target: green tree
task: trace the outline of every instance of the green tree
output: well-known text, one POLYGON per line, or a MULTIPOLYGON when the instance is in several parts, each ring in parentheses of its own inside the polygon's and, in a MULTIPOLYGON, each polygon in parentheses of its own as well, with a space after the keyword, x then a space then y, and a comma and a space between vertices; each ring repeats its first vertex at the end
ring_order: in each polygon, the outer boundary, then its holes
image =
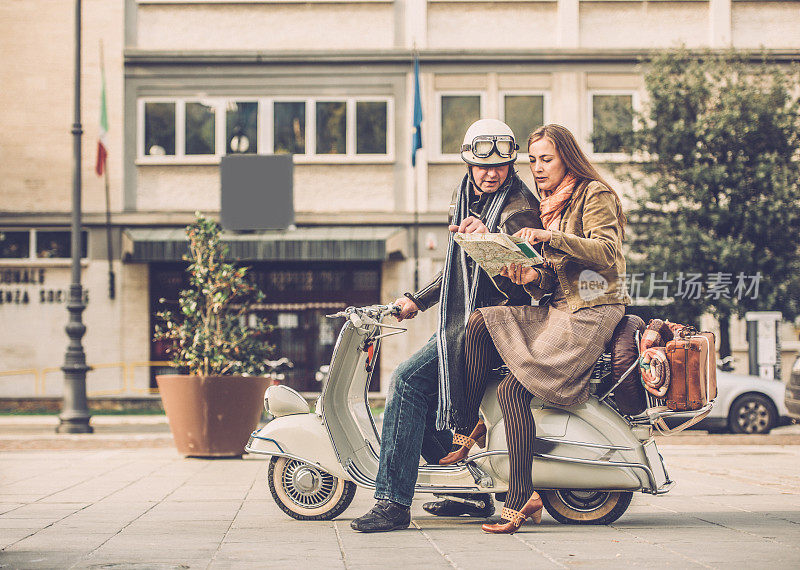
MULTIPOLYGON (((729 318, 751 310, 778 310, 791 319, 800 311, 800 256, 798 252, 800 229, 800 90, 797 69, 736 52, 692 54, 684 49, 662 54, 647 63, 645 79, 648 100, 627 150, 641 162, 627 172, 636 192, 636 207, 629 214, 633 227, 631 272, 671 279, 672 304, 664 310, 690 321, 709 310, 720 322, 720 355, 730 355, 729 318), (692 274, 701 274, 702 287, 688 295, 685 279, 692 274), (676 289, 682 275, 684 291, 676 289)), ((620 140, 618 132, 594 132, 594 141, 620 140)))
POLYGON ((188 263, 189 287, 179 293, 179 311, 161 311, 156 314, 163 323, 156 327, 155 339, 172 341, 173 362, 190 374, 203 376, 236 375, 261 375, 267 372, 266 360, 271 356, 274 348, 266 341, 270 326, 260 318, 247 324, 248 307, 251 303, 263 300, 263 295, 247 278, 248 268, 236 266, 225 261, 228 248, 222 241, 220 225, 198 213, 195 222, 186 228, 190 251, 184 258, 188 263))

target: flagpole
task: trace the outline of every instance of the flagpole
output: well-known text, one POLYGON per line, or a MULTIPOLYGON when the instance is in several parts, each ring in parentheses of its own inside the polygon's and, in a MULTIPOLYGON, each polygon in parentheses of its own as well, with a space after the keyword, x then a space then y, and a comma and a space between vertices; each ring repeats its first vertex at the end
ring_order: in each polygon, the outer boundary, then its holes
POLYGON ((111 229, 110 193, 109 177, 108 170, 108 165, 106 160, 104 171, 105 200, 106 202, 106 226, 107 248, 108 269, 109 283, 109 299, 115 299, 115 275, 113 267, 113 247, 111 229))
POLYGON ((414 265, 414 291, 419 291, 419 216, 418 177, 415 164, 416 160, 416 154, 419 148, 417 145, 417 136, 421 142, 421 133, 417 132, 421 128, 421 124, 417 124, 417 110, 419 107, 421 120, 421 105, 419 89, 419 54, 414 43, 412 50, 414 69, 414 121, 415 125, 414 140, 414 146, 412 158, 413 192, 413 243, 414 265))
MULTIPOLYGON (((103 167, 105 194, 105 202, 107 251, 109 286, 109 299, 115 299, 115 274, 113 268, 113 248, 111 227, 110 187, 107 156, 103 157, 103 167)), ((104 53, 102 40, 100 40, 100 62, 102 81, 102 106, 106 104, 105 82, 104 53)), ((107 112, 104 108, 101 113, 107 112)))
POLYGON ((413 247, 415 263, 414 270, 414 291, 419 291, 419 219, 418 196, 418 184, 416 171, 414 171, 414 182, 413 186, 414 196, 414 220, 413 243, 413 247))

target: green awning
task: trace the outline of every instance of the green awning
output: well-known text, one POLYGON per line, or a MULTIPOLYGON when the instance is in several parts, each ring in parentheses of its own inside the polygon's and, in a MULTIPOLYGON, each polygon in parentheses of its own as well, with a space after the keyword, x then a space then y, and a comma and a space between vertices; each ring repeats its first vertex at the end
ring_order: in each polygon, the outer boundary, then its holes
MULTIPOLYGON (((312 227, 288 230, 233 234, 223 233, 223 240, 229 247, 229 256, 232 260, 251 261, 383 261, 392 257, 405 258, 407 238, 405 229, 394 227, 312 227)), ((123 261, 136 263, 149 262, 180 261, 188 250, 184 228, 128 228, 123 231, 123 261)))

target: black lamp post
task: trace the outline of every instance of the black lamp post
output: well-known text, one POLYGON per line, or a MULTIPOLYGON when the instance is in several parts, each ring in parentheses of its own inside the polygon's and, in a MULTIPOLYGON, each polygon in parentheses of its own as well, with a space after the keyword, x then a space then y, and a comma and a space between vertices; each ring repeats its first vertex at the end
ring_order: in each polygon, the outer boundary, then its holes
POLYGON ((81 283, 81 147, 82 130, 80 108, 81 98, 81 0, 76 0, 75 31, 75 81, 74 122, 72 128, 74 157, 73 162, 73 189, 71 235, 71 261, 72 277, 68 305, 69 319, 66 329, 69 340, 63 368, 64 374, 64 394, 60 422, 56 429, 57 433, 91 433, 94 429, 90 426, 86 392, 86 373, 88 368, 81 340, 87 330, 82 321, 82 314, 85 308, 81 283))

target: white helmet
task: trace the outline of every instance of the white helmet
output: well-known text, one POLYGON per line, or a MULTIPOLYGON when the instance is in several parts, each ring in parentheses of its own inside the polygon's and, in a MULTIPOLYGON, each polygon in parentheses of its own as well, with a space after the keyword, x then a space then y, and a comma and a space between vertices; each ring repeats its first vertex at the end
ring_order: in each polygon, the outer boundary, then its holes
POLYGON ((509 126, 497 119, 480 119, 472 124, 467 130, 461 148, 461 157, 467 164, 481 166, 499 166, 513 163, 516 159, 518 147, 515 141, 513 132, 509 126))

